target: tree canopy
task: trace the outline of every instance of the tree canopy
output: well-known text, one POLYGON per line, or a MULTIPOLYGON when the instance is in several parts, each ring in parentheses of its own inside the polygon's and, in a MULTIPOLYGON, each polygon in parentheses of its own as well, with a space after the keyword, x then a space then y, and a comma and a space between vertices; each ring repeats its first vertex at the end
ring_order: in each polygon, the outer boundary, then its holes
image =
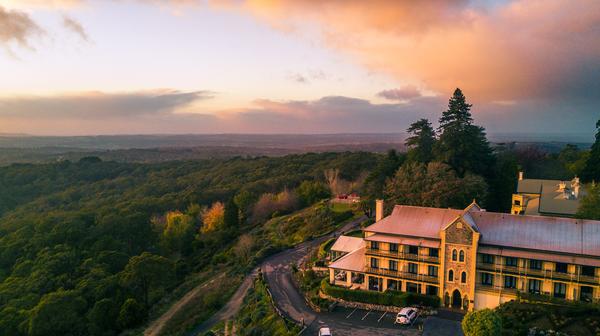
POLYGON ((431 161, 434 158, 433 153, 433 149, 436 141, 435 132, 428 119, 421 119, 411 124, 407 131, 411 136, 406 139, 405 144, 409 148, 408 155, 409 161, 413 161, 427 163, 431 161))
POLYGON ((600 183, 600 118, 596 124, 596 130, 595 141, 591 148, 589 155, 581 173, 581 177, 583 182, 588 182, 595 181, 600 183))
POLYGON ((481 310, 469 312, 463 319, 461 324, 465 336, 500 336, 502 332, 502 321, 500 315, 496 312, 490 309, 483 309, 481 310))
POLYGON ((449 101, 447 110, 443 112, 439 121, 440 125, 438 129, 439 137, 436 146, 436 159, 448 164, 457 172, 459 176, 463 176, 468 172, 485 176, 489 174, 489 170, 493 163, 493 158, 492 151, 486 137, 483 127, 472 124, 473 120, 470 111, 472 105, 466 102, 466 99, 461 90, 457 88, 449 101))

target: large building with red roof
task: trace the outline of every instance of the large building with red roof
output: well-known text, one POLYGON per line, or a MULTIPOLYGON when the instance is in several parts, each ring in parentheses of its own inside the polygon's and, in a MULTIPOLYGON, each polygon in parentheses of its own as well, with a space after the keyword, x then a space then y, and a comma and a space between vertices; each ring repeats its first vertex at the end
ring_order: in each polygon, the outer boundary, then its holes
POLYGON ((354 244, 354 251, 347 251, 329 265, 331 283, 353 289, 380 291, 397 290, 439 296, 444 305, 469 310, 495 307, 502 303, 516 298, 519 292, 545 295, 568 300, 590 301, 600 299, 600 221, 584 220, 569 218, 521 215, 487 212, 474 203, 462 210, 396 205, 389 216, 382 218, 382 201, 377 201, 378 221, 364 229, 364 244, 354 244))

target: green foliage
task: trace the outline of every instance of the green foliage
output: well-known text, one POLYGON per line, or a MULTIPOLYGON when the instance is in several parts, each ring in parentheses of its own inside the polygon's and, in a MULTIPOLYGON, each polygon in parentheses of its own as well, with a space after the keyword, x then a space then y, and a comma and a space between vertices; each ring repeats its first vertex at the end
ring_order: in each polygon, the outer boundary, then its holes
POLYGON ((166 289, 170 284, 172 286, 174 266, 171 260, 160 256, 145 252, 140 255, 132 257, 121 274, 121 278, 124 284, 133 291, 139 294, 145 307, 149 307, 152 292, 160 291, 166 289))
POLYGON ((119 316, 119 308, 112 299, 106 298, 95 303, 88 314, 89 326, 89 334, 94 335, 112 335, 116 334, 117 324, 117 320, 119 316))
POLYGON ((194 217, 180 212, 169 212, 166 216, 166 224, 162 234, 161 241, 164 248, 171 252, 182 252, 189 249, 194 238, 196 230, 196 225, 194 217))
POLYGON ((500 336, 502 332, 502 321, 500 315, 491 309, 481 309, 483 310, 474 311, 467 313, 462 322, 462 328, 465 336, 500 336))
POLYGON ((272 302, 267 292, 266 284, 262 280, 258 279, 254 282, 254 286, 249 292, 245 298, 240 311, 235 318, 235 323, 237 328, 237 332, 241 335, 280 335, 284 336, 289 335, 297 335, 300 330, 295 324, 289 322, 277 315, 273 307, 272 302))
POLYGON ((507 152, 501 152, 496 155, 495 165, 492 168, 492 172, 491 177, 487 179, 490 192, 489 192, 485 201, 486 208, 491 211, 502 212, 510 212, 512 196, 516 189, 519 169, 516 159, 513 153, 507 152))
POLYGON ((392 179, 386 184, 385 192, 388 205, 399 204, 425 206, 445 208, 449 207, 456 208, 464 208, 475 199, 484 200, 486 195, 487 186, 483 178, 469 173, 460 179, 448 165, 437 162, 432 162, 428 164, 416 163, 407 163, 400 168, 392 179))
POLYGON ((553 298, 545 295, 539 295, 521 294, 519 299, 504 303, 495 309, 501 318, 502 322, 502 336, 516 335, 520 336, 537 335, 548 335, 550 330, 554 331, 556 335, 563 335, 584 336, 598 334, 600 322, 600 306, 597 304, 586 303, 553 298), (532 328, 538 331, 532 333, 532 328))
POLYGON ((447 110, 443 112, 440 119, 439 134, 439 139, 436 145, 436 160, 449 164, 457 173, 461 177, 468 172, 485 176, 489 175, 489 170, 493 163, 494 158, 483 128, 472 124, 472 119, 470 111, 472 105, 467 103, 466 99, 461 90, 457 88, 449 101, 447 110))
POLYGON ((74 291, 59 290, 59 291, 45 295, 33 309, 30 314, 31 314, 28 327, 28 334, 32 336, 73 335, 84 335, 86 327, 85 322, 79 317, 86 310, 86 302, 74 291))
POLYGON ((578 218, 585 219, 600 220, 600 184, 592 184, 586 186, 587 193, 580 201, 578 210, 576 216, 578 218))
POLYGON ((581 173, 581 177, 583 182, 588 182, 595 181, 600 183, 600 118, 596 124, 597 131, 595 137, 595 141, 591 148, 591 150, 583 168, 581 173))
POLYGON ((328 187, 324 183, 317 181, 303 181, 300 185, 296 190, 296 193, 299 197, 303 205, 307 206, 315 203, 320 200, 327 199, 331 197, 331 193, 328 187))
POLYGON ((423 295, 421 294, 395 291, 389 290, 385 292, 358 290, 352 290, 340 287, 330 285, 327 278, 321 281, 321 289, 323 293, 333 297, 349 301, 391 306, 395 306, 422 305, 426 306, 437 307, 441 304, 438 296, 423 295))
POLYGON ((231 229, 238 229, 240 222, 239 213, 239 209, 237 205, 232 198, 225 204, 224 215, 224 224, 226 228, 231 229))
POLYGON ((370 212, 367 205, 376 199, 384 197, 383 192, 385 183, 388 178, 392 177, 405 160, 405 155, 399 155, 395 150, 391 150, 384 156, 380 156, 377 161, 377 164, 367 177, 365 181, 364 192, 364 197, 362 197, 365 206, 362 209, 365 213, 370 212))
POLYGON ((120 327, 124 329, 133 327, 137 325, 143 321, 146 315, 146 311, 143 305, 138 303, 135 299, 129 297, 123 304, 119 312, 117 321, 120 327))
POLYGON ((408 133, 413 135, 406 139, 405 144, 409 148, 408 155, 408 161, 427 163, 433 159, 433 151, 436 140, 435 136, 435 132, 428 119, 421 119, 411 124, 407 131, 408 133))

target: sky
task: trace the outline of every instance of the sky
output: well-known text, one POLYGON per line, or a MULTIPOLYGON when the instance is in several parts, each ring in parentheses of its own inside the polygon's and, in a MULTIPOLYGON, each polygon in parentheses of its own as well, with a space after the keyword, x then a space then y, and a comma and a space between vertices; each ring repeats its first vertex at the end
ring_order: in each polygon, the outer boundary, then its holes
POLYGON ((289 0, 0 0, 0 133, 22 133, 43 135, 223 133, 373 133, 404 132, 411 122, 426 117, 435 124, 455 88, 459 86, 473 105, 473 118, 490 133, 555 134, 578 134, 592 139, 600 113, 600 0, 415 1, 389 0, 289 0))

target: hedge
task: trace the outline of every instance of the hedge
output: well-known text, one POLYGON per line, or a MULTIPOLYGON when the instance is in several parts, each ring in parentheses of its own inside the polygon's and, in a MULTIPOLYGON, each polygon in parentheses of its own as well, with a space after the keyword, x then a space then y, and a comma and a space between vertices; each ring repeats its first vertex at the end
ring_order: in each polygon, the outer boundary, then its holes
POLYGON ((329 296, 349 301, 390 306, 401 306, 419 305, 437 307, 440 305, 440 301, 439 297, 430 295, 425 295, 414 293, 402 292, 389 290, 385 292, 381 292, 360 290, 352 290, 341 287, 330 285, 327 278, 321 282, 321 291, 329 296))

